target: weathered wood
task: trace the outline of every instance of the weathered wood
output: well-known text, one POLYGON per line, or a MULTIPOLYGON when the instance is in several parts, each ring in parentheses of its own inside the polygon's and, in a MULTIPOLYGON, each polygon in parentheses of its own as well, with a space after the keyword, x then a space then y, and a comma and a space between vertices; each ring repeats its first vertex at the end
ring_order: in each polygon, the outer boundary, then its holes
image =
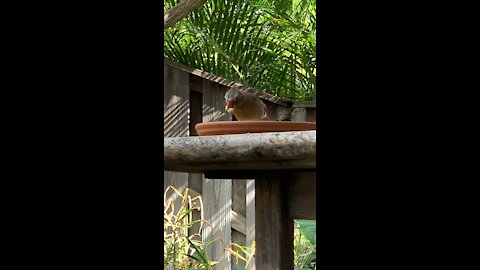
POLYGON ((298 102, 295 102, 293 105, 292 121, 316 122, 316 101, 302 101, 298 102))
MULTIPOLYGON (((259 255, 262 259, 258 268, 253 264, 247 269, 293 269, 293 239, 287 240, 293 233, 293 224, 292 217, 315 218, 312 205, 315 201, 315 182, 312 183, 297 175, 287 179, 281 177, 294 173, 288 169, 315 169, 315 132, 313 130, 311 155, 300 154, 295 156, 302 144, 295 145, 290 138, 285 138, 284 142, 292 146, 284 151, 270 138, 260 143, 254 137, 261 134, 243 134, 244 137, 250 137, 253 142, 237 141, 237 145, 243 146, 232 152, 233 148, 223 153, 221 149, 225 146, 219 141, 212 141, 212 145, 204 144, 186 138, 178 139, 178 148, 165 144, 166 148, 165 165, 172 161, 170 169, 181 171, 204 172, 210 177, 217 180, 207 179, 203 180, 194 174, 165 172, 163 177, 167 180, 164 185, 173 184, 183 190, 188 186, 191 190, 190 196, 202 195, 204 205, 205 217, 214 227, 205 224, 202 239, 220 239, 206 249, 210 259, 222 262, 215 269, 229 269, 236 266, 235 260, 225 253, 223 249, 231 242, 250 246, 256 238, 255 225, 256 215, 270 215, 257 222, 257 226, 269 227, 270 234, 264 229, 257 237, 257 262, 259 255), (268 184, 274 187, 271 192, 263 192, 259 199, 277 205, 265 207, 264 203, 261 211, 255 211, 255 180, 235 181, 239 185, 245 185, 246 194, 242 195, 235 192, 237 184, 232 184, 231 178, 240 178, 250 179, 264 177, 275 183, 268 184), (282 258, 263 255, 283 248, 282 258), (182 152, 183 150, 197 156, 189 161, 182 152), (246 208, 241 209, 240 202, 243 195, 245 199, 246 208), (277 268, 274 263, 288 264, 287 268, 277 268), (268 147, 275 149, 268 154, 264 151, 268 147), (305 183, 294 184, 297 178, 305 183), (267 235, 279 236, 272 240, 267 235), (284 159, 285 155, 290 155, 291 159, 284 159), (282 246, 279 242, 288 244, 282 246), (281 220, 276 223, 272 220, 281 220), (269 261, 274 257, 274 262, 269 261)), ((165 127, 169 129, 164 135, 168 137, 197 135, 193 125, 201 121, 205 122, 232 119, 230 114, 224 112, 224 93, 236 83, 196 69, 192 69, 172 61, 166 62, 164 72, 164 115, 165 127)), ((271 101, 270 110, 288 105, 284 99, 263 93, 258 95, 267 103, 271 101)), ((307 121, 311 120, 311 112, 316 108, 306 105, 307 121)), ((248 92, 256 91, 251 88, 246 88, 248 92)), ((198 137, 202 140, 207 137, 198 137)))
POLYGON ((232 228, 241 233, 245 236, 246 234, 246 217, 232 210, 231 215, 232 215, 231 219, 232 223, 231 223, 232 228))
POLYGON ((307 117, 307 110, 304 108, 294 108, 292 114, 292 121, 305 122, 307 117))
MULTIPOLYGON (((245 235, 235 230, 232 230, 232 243, 235 243, 239 245, 245 246, 245 235)), ((241 260, 237 260, 232 254, 231 258, 232 266, 231 264, 231 269, 236 269, 239 267, 245 268, 245 262, 241 260)), ((234 250, 239 252, 241 255, 245 255, 243 253, 236 248, 233 248, 234 250)))
POLYGON ((256 269, 263 269, 290 270, 294 269, 293 244, 293 219, 287 218, 287 204, 288 196, 286 186, 286 179, 275 179, 261 178, 255 180, 255 225, 256 257, 255 256, 256 269))
POLYGON ((253 88, 244 86, 240 84, 222 77, 220 77, 210 73, 194 68, 185 65, 167 58, 164 58, 164 64, 186 72, 202 78, 207 81, 214 82, 217 84, 222 85, 229 88, 235 85, 239 86, 242 89, 248 92, 253 93, 257 95, 262 99, 266 101, 269 101, 278 105, 288 107, 288 103, 290 101, 282 97, 277 96, 267 93, 256 90, 253 88))
POLYGON ((273 121, 277 120, 278 116, 278 111, 277 109, 278 105, 274 103, 268 101, 264 101, 264 102, 266 106, 266 113, 269 119, 273 121))
POLYGON ((189 86, 189 74, 177 69, 168 66, 164 66, 165 70, 164 75, 164 137, 185 137, 189 135, 189 126, 188 122, 189 114, 188 112, 189 108, 190 91, 189 86))
MULTIPOLYGON (((232 229, 231 224, 232 194, 232 179, 213 180, 205 177, 202 185, 202 193, 204 201, 205 218, 213 227, 205 226, 202 234, 204 242, 213 239, 218 239, 215 243, 207 247, 206 251, 210 259, 221 263, 215 266, 219 269, 231 270, 231 260, 230 253, 224 252, 224 248, 231 242, 232 229)), ((224 109, 225 105, 224 97, 225 91, 218 84, 205 80, 203 83, 203 98, 202 121, 206 122, 230 119, 230 115, 226 114, 224 109)), ((189 139, 196 139, 202 137, 190 137, 189 139)))
MULTIPOLYGON (((170 66, 164 65, 164 129, 165 127, 164 137, 183 136, 188 136, 191 130, 189 130, 189 117, 191 118, 188 112, 189 110, 190 91, 189 74, 170 66)), ((191 179, 191 175, 187 173, 174 172, 170 171, 164 171, 164 191, 167 186, 173 186, 178 189, 183 194, 186 188, 190 186, 191 179)), ((174 193, 170 192, 167 199, 173 199, 176 207, 175 211, 177 211, 181 203, 181 198, 174 193)), ((200 189, 190 190, 190 194, 193 198, 201 193, 201 185, 200 189)), ((193 218, 200 218, 200 212, 194 211, 193 214, 193 218)), ((200 225, 196 225, 193 229, 190 230, 190 233, 198 231, 200 225)), ((200 102, 200 109, 201 107, 201 100, 200 102)))
POLYGON ((182 0, 164 14, 164 29, 168 29, 174 25, 189 14, 194 10, 202 5, 207 1, 205 0, 182 0))
MULTIPOLYGON (((255 239, 255 180, 247 180, 246 183, 247 184, 246 189, 246 246, 251 247, 253 242, 255 239)), ((248 266, 247 270, 255 270, 255 255, 252 260, 250 265, 248 266)))
MULTIPOLYGON (((165 129, 164 133, 164 137, 184 136, 188 136, 188 104, 189 96, 188 75, 183 72, 168 66, 164 66, 164 125, 165 129)), ((164 191, 167 186, 173 186, 183 193, 188 185, 188 173, 167 171, 164 171, 164 191)), ((169 194, 167 199, 173 199, 175 203, 175 210, 177 212, 182 200, 173 192, 169 194)))
POLYGON ((203 241, 208 241, 212 239, 219 239, 205 248, 205 250, 209 259, 221 262, 215 267, 218 269, 227 270, 231 270, 231 259, 229 253, 224 252, 224 248, 231 242, 231 208, 232 202, 231 198, 232 186, 232 179, 216 180, 204 178, 202 194, 203 198, 205 219, 212 225, 210 226, 207 225, 203 227, 202 236, 203 241))
MULTIPOLYGON (((208 162, 219 163, 237 161, 257 161, 259 162, 271 160, 298 160, 310 158, 314 159, 316 155, 316 131, 296 131, 292 132, 283 132, 261 133, 209 136, 203 136, 183 138, 164 138, 164 156, 165 168, 174 163, 208 162)), ((204 116, 204 121, 209 119, 204 116)))
POLYGON ((200 93, 203 93, 203 81, 204 79, 198 76, 191 74, 190 75, 190 86, 191 90, 193 90, 200 93))
MULTIPOLYGON (((227 178, 236 178, 236 182, 241 182, 241 180, 253 179, 254 178, 273 177, 273 178, 294 172, 298 171, 300 169, 286 169, 283 167, 275 169, 263 169, 265 168, 253 170, 245 169, 250 167, 243 167, 240 162, 236 169, 228 170, 224 170, 222 166, 222 170, 206 170, 204 173, 207 178, 216 178, 220 179, 227 178)), ((303 169, 301 171, 311 171, 314 169, 303 169)))
POLYGON ((316 219, 316 182, 315 171, 304 171, 300 172, 294 172, 290 173, 290 179, 287 187, 289 196, 288 201, 288 217, 292 219, 316 219))
POLYGON ((203 93, 203 122, 220 121, 225 120, 231 120, 231 115, 225 111, 225 100, 224 96, 226 92, 221 86, 208 80, 204 80, 203 85, 204 92, 203 93))
POLYGON ((189 127, 189 132, 190 136, 198 136, 198 134, 195 128, 196 123, 201 123, 203 120, 203 112, 202 114, 203 106, 203 94, 195 91, 190 91, 190 98, 189 127))
POLYGON ((212 173, 217 173, 217 170, 223 170, 222 173, 226 173, 229 171, 235 171, 239 169, 245 170, 242 178, 249 179, 253 175, 257 174, 272 173, 279 170, 287 171, 288 170, 306 170, 315 168, 316 164, 315 159, 307 158, 308 159, 286 160, 268 160, 260 162, 254 161, 226 161, 222 162, 216 161, 214 163, 210 162, 191 162, 176 163, 164 160, 164 168, 172 171, 200 173, 207 173, 212 178, 241 178, 235 174, 228 173, 229 177, 224 177, 212 176, 212 173), (248 170, 252 170, 249 173, 248 170))
POLYGON ((309 122, 316 122, 316 108, 308 108, 307 111, 306 121, 309 122))
POLYGON ((235 181, 235 179, 232 183, 232 210, 241 215, 244 216, 246 215, 246 181, 235 181))
POLYGON ((292 107, 295 108, 316 108, 316 101, 298 101, 294 103, 292 107))

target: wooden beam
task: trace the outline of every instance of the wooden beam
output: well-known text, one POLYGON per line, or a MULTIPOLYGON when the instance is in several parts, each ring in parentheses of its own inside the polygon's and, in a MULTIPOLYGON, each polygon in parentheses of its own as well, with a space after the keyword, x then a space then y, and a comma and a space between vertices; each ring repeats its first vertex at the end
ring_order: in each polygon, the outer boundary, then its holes
POLYGON ((206 173, 212 178, 226 178, 218 176, 222 174, 229 175, 227 178, 245 179, 254 179, 258 175, 271 174, 276 172, 274 171, 300 170, 308 170, 316 167, 316 162, 315 158, 306 158, 308 159, 286 160, 268 160, 260 162, 256 161, 221 161, 223 162, 214 161, 217 163, 207 162, 200 162, 196 163, 192 162, 175 162, 164 160, 164 169, 170 171, 201 173, 206 173), (239 170, 244 170, 239 176, 234 172, 239 170))
MULTIPOLYGON (((246 246, 251 247, 253 242, 255 239, 255 180, 247 180, 246 193, 246 246)), ((246 270, 256 270, 255 263, 255 257, 253 257, 250 263, 246 270)))
POLYGON ((316 108, 316 101, 298 101, 294 103, 292 107, 295 108, 316 108))
POLYGON ((214 239, 220 239, 205 247, 205 250, 209 258, 220 263, 216 265, 217 269, 231 270, 231 258, 230 253, 224 251, 225 245, 228 245, 231 241, 231 210, 232 202, 231 198, 232 190, 232 186, 231 179, 224 179, 220 180, 214 179, 204 179, 202 189, 204 212, 204 218, 209 222, 211 226, 207 225, 203 226, 202 235, 202 241, 208 241, 214 239))
POLYGON ((255 226, 256 254, 255 259, 256 269, 261 269, 290 270, 294 269, 293 238, 293 219, 288 218, 287 213, 287 201, 288 197, 285 179, 262 178, 255 181, 255 226))
POLYGON ((189 14, 194 10, 202 5, 207 1, 205 0, 183 0, 178 3, 172 8, 164 14, 164 29, 168 29, 174 25, 189 14))
MULTIPOLYGON (((230 88, 234 85, 236 85, 241 89, 259 96, 262 99, 282 106, 289 107, 289 104, 291 101, 285 98, 273 95, 268 93, 262 92, 250 87, 248 87, 230 80, 198 69, 194 68, 188 66, 172 60, 164 57, 164 65, 166 65, 184 71, 202 78, 230 88)), ((197 91, 197 89, 193 89, 197 91)))
MULTIPOLYGON (((278 169, 273 170, 264 169, 260 170, 241 170, 237 169, 229 170, 208 170, 204 172, 207 178, 221 179, 228 178, 233 178, 239 180, 243 180, 267 177, 277 177, 282 176, 286 174, 295 173, 299 169, 278 169)), ((304 171, 315 172, 315 169, 301 169, 304 171)))
POLYGON ((243 216, 232 210, 231 213, 232 214, 231 221, 232 222, 231 227, 237 231, 245 235, 246 235, 246 218, 243 216))
POLYGON ((289 196, 288 201, 288 217, 292 219, 309 219, 313 220, 316 219, 316 182, 315 171, 307 172, 304 171, 300 172, 292 172, 290 175, 287 187, 289 196))
MULTIPOLYGON (((171 171, 200 172, 212 170, 253 170, 303 169, 314 169, 316 165, 316 131, 298 131, 294 132, 282 132, 208 136, 201 136, 177 138, 164 138, 164 169, 171 171)), ((214 118, 218 117, 218 113, 207 108, 203 121, 207 122, 214 118)))

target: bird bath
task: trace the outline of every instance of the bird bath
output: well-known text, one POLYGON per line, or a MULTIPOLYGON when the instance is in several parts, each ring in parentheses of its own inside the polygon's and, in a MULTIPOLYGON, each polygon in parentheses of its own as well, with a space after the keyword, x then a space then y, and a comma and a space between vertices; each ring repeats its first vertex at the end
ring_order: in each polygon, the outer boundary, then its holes
POLYGON ((273 121, 218 121, 216 122, 210 122, 200 123, 195 126, 197 133, 201 136, 233 134, 257 133, 270 132, 278 132, 297 131, 316 130, 316 123, 308 122, 273 121))
MULTIPOLYGON (((256 245, 255 265, 257 269, 292 270, 294 265, 293 240, 293 219, 316 219, 316 131, 311 129, 306 131, 254 133, 246 134, 231 134, 212 136, 173 137, 164 139, 164 169, 168 171, 204 173, 206 178, 221 180, 225 179, 234 179, 234 181, 245 181, 242 179, 255 179, 254 204, 254 222, 255 228, 254 237, 256 245)), ((220 122, 203 123, 209 125, 230 125, 235 124, 242 125, 242 121, 238 122, 229 121, 224 123, 220 122)), ((269 121, 253 121, 267 126, 269 121)), ((277 125, 284 123, 275 121, 277 125)))

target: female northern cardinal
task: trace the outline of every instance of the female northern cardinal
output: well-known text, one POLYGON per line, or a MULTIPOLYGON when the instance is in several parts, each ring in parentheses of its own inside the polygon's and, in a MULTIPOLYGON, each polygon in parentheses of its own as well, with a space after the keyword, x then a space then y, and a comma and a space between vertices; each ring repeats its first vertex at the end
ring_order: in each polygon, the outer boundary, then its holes
POLYGON ((268 120, 266 113, 266 106, 261 100, 261 99, 253 94, 239 90, 238 88, 234 86, 225 94, 226 104, 225 110, 232 113, 240 121, 249 121, 268 120))

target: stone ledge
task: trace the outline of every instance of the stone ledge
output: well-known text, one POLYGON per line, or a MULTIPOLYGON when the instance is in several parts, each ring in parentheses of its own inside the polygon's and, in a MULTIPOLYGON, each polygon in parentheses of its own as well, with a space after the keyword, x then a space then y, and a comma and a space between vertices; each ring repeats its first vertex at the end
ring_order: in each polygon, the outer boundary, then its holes
POLYGON ((172 171, 195 172, 202 172, 216 170, 273 170, 296 169, 315 169, 316 143, 316 131, 295 131, 293 132, 255 133, 248 134, 190 137, 186 137, 164 138, 164 169, 172 171))

